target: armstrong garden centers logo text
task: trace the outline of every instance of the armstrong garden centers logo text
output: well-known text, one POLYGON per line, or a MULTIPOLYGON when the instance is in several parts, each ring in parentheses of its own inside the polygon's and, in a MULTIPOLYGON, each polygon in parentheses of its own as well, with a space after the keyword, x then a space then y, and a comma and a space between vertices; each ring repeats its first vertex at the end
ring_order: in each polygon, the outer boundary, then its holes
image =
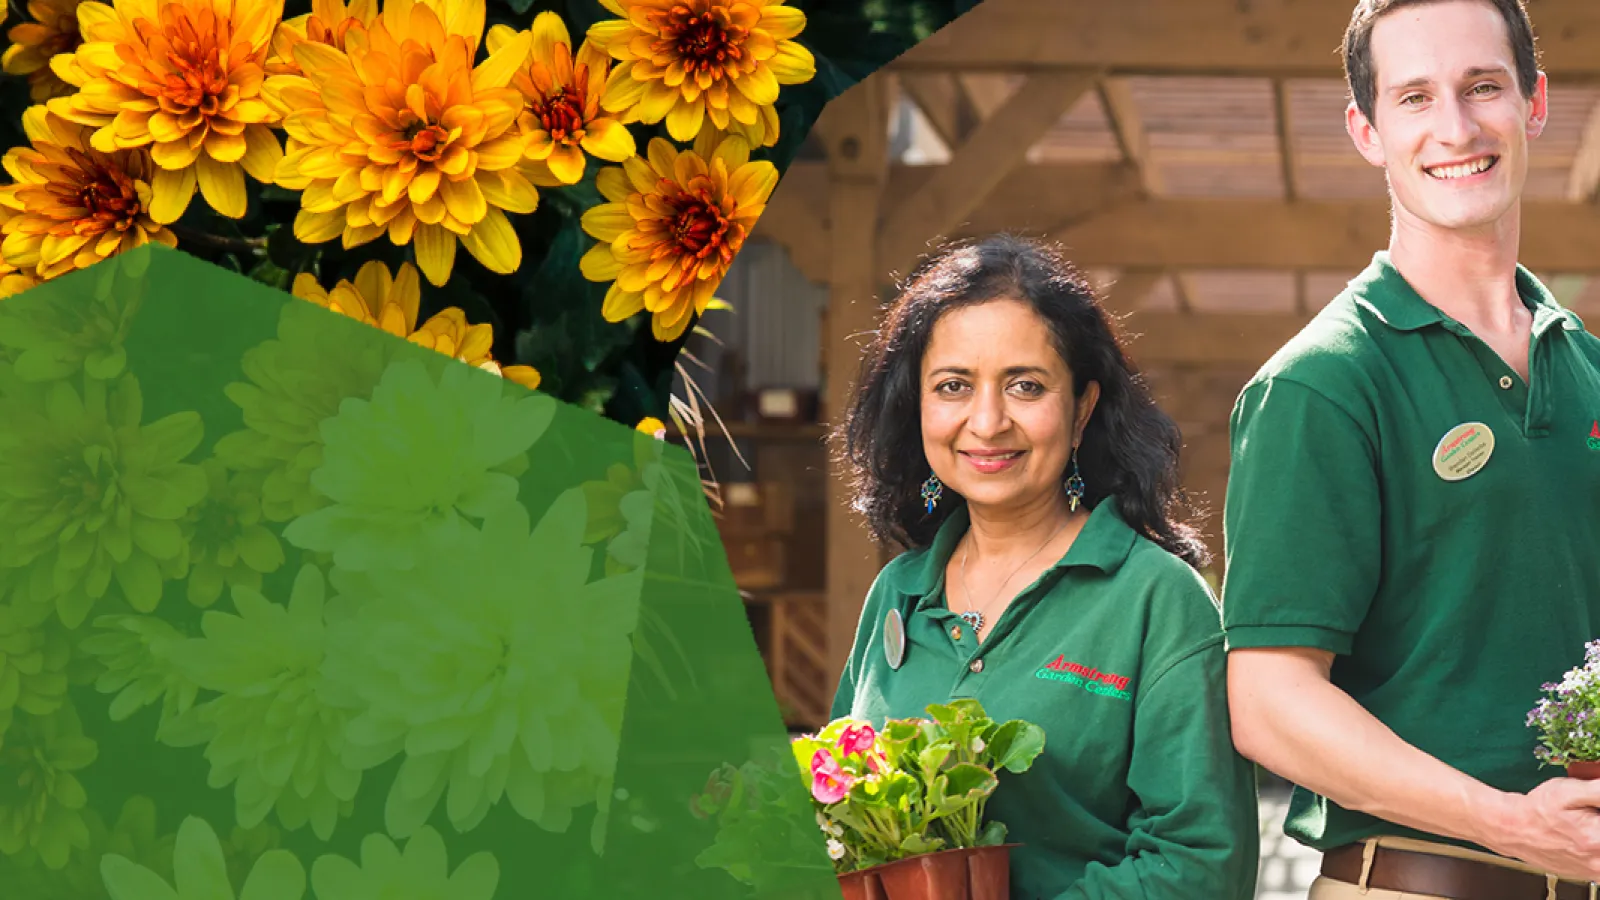
POLYGON ((1036 671, 1036 678, 1055 681, 1079 686, 1092 693, 1131 701, 1131 693, 1126 690, 1129 682, 1129 677, 1100 671, 1095 668, 1067 661, 1063 655, 1058 655, 1056 659, 1036 671))

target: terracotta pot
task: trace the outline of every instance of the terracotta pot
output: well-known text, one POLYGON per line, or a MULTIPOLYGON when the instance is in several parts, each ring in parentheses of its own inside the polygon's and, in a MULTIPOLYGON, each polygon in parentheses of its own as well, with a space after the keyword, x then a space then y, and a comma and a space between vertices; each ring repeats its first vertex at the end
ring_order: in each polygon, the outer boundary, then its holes
POLYGON ((884 889, 878 874, 878 868, 873 868, 839 875, 838 880, 845 900, 886 900, 884 889))
POLYGON ((1600 761, 1575 761, 1568 764, 1566 768, 1568 777, 1584 780, 1600 780, 1600 761))
POLYGON ((1010 848, 1017 845, 1008 844, 997 846, 977 848, 971 851, 968 861, 970 900, 1010 900, 1009 863, 1010 848))
POLYGON ((838 877, 846 900, 1009 900, 1009 852, 1014 843, 993 847, 946 850, 902 860, 838 877))

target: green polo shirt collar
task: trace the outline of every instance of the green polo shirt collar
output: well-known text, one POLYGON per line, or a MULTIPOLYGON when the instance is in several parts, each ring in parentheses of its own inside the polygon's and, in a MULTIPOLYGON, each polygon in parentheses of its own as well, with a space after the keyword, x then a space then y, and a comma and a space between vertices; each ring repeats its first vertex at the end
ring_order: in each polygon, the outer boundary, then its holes
MULTIPOLYGON (((1038 577, 1040 581, 1056 571, 1074 567, 1091 567, 1108 574, 1114 574, 1127 559, 1134 545, 1136 534, 1122 519, 1114 501, 1106 499, 1096 507, 1066 554, 1038 577)), ((945 569, 958 543, 969 527, 970 519, 968 509, 963 505, 954 511, 940 527, 928 551, 913 565, 898 573, 892 588, 903 595, 920 597, 923 605, 941 598, 945 569)))
MULTIPOLYGON (((1399 331, 1413 331, 1437 324, 1459 332, 1465 329, 1419 295, 1394 266, 1387 251, 1377 251, 1367 269, 1352 282, 1351 287, 1357 304, 1369 310, 1378 320, 1399 331)), ((1558 322, 1567 330, 1576 331, 1583 327, 1579 317, 1562 307, 1541 283, 1520 264, 1516 267, 1515 278, 1519 294, 1534 314, 1533 332, 1536 337, 1558 322)))

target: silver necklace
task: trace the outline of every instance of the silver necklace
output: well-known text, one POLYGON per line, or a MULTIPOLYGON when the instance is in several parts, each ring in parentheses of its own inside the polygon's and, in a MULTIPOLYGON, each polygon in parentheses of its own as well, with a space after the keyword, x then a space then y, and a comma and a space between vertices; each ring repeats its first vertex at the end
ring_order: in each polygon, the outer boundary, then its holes
MULTIPOLYGON (((968 604, 968 609, 958 616, 968 623, 975 633, 981 632, 985 619, 983 612, 979 609, 975 609, 972 604, 973 594, 967 581, 966 568, 972 545, 970 542, 963 552, 963 556, 960 565, 960 579, 968 604)), ((1065 529, 1071 521, 1070 517, 1058 530, 1047 537, 1034 552, 1017 565, 1002 583, 994 596, 982 608, 986 608, 1002 595, 1006 587, 1015 575, 1065 529)))

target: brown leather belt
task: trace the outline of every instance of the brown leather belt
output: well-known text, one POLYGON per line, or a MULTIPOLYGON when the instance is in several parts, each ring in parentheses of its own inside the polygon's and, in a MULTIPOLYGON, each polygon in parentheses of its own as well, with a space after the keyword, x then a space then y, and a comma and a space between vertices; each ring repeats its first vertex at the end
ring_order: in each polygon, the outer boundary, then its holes
MULTIPOLYGON (((1461 900, 1549 900, 1547 877, 1483 862, 1377 846, 1366 884, 1369 888, 1461 900)), ((1350 884, 1361 884, 1364 844, 1354 843, 1329 850, 1323 856, 1321 874, 1328 878, 1350 884)), ((1556 900, 1591 900, 1590 886, 1586 883, 1559 881, 1555 894, 1556 900)))

